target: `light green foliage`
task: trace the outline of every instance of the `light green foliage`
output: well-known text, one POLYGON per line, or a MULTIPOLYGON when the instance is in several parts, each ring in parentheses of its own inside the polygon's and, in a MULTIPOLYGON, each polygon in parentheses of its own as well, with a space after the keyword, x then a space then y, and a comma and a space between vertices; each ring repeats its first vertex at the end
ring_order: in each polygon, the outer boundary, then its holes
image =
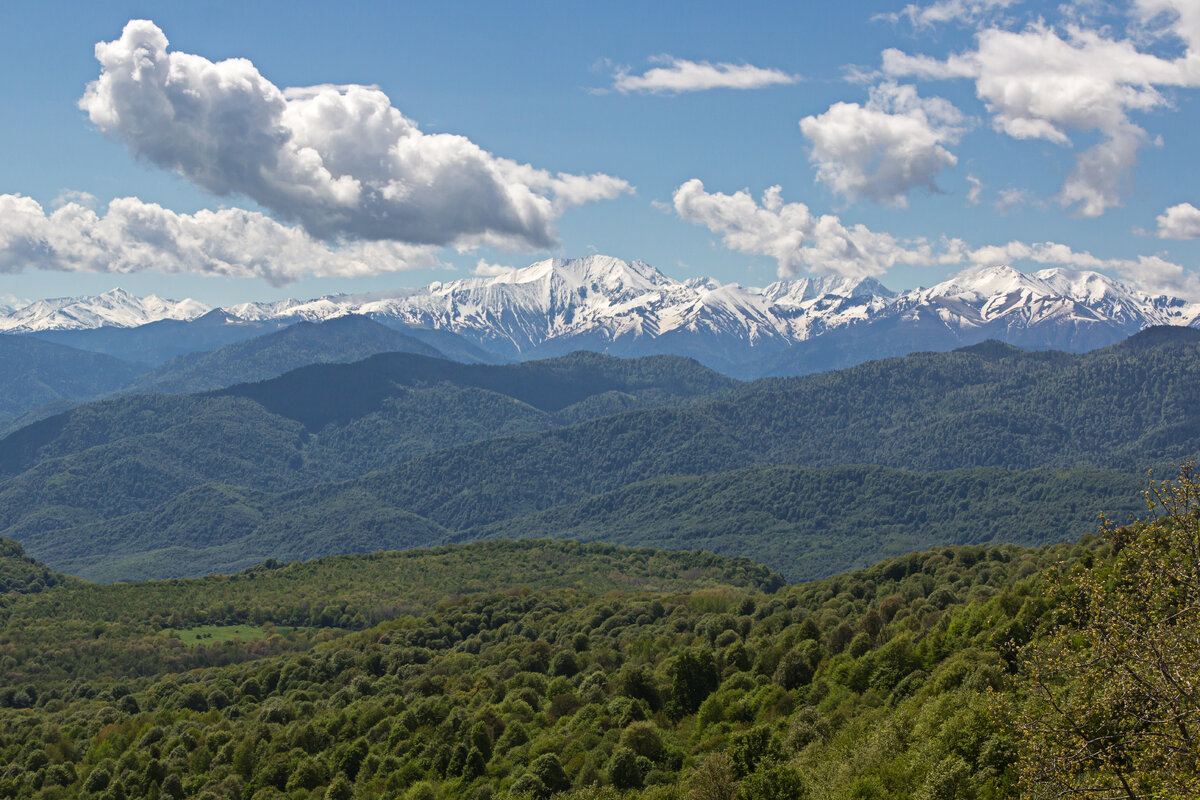
POLYGON ((1109 556, 1093 539, 1031 551, 1012 546, 941 548, 888 560, 863 570, 791 587, 746 560, 567 543, 495 543, 287 565, 269 564, 232 577, 95 587, 71 581, 0 601, 0 665, 11 679, 0 691, 0 759, 13 766, 0 774, 0 798, 120 796, 128 800, 175 798, 492 798, 673 800, 910 798, 996 800, 1016 794, 1019 734, 1007 728, 997 698, 1019 706, 1019 647, 1062 622, 1069 602, 1044 592, 1043 572, 1052 564, 1102 565, 1109 556), (163 632, 249 625, 261 638, 184 642, 163 632))

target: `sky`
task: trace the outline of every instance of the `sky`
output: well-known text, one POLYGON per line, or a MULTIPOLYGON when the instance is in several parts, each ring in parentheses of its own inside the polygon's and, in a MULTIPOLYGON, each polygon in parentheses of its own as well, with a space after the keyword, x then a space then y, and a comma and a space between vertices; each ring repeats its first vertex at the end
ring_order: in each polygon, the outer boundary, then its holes
POLYGON ((648 262, 675 279, 703 276, 752 286, 807 275, 877 279, 893 290, 930 285, 971 266, 1006 263, 1028 271, 1058 266, 1101 271, 1150 292, 1200 298, 1200 4, 1193 0, 1045 3, 1010 0, 939 0, 929 3, 552 3, 100 2, 9 2, 0 12, 0 304, 121 288, 216 304, 380 290, 485 274, 551 257, 573 258, 599 253, 648 262))

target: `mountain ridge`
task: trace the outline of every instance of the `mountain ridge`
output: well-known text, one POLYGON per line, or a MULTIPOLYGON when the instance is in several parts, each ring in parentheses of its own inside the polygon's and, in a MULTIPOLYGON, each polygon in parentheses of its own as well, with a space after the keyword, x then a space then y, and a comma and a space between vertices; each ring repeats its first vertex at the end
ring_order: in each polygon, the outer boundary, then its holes
POLYGON ((1154 296, 1100 273, 1055 267, 1028 274, 1007 266, 972 267, 930 287, 892 292, 874 279, 806 278, 777 281, 761 288, 701 278, 676 281, 645 262, 595 255, 579 259, 550 259, 519 269, 390 291, 233 305, 214 310, 190 300, 168 302, 151 295, 135 313, 132 296, 115 290, 97 298, 39 302, 0 317, 0 331, 53 337, 139 324, 157 314, 187 324, 205 320, 210 327, 246 328, 361 315, 400 330, 451 333, 501 359, 545 358, 585 349, 626 357, 669 353, 691 357, 736 377, 806 374, 926 349, 947 350, 993 338, 1026 348, 1082 351, 1104 347, 1152 325, 1200 326, 1200 304, 1169 296, 1154 296))

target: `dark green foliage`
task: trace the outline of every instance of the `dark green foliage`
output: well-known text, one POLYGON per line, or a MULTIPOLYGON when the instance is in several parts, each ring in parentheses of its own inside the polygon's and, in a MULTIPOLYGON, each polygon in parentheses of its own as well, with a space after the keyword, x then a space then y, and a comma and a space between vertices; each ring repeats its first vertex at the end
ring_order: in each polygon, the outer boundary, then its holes
POLYGON ((708 650, 692 648, 681 653, 669 668, 670 689, 667 710, 676 718, 681 718, 698 710, 702 702, 718 686, 719 678, 712 653, 708 650))
POLYGON ((545 412, 557 412, 607 392, 644 393, 660 397, 684 397, 707 394, 733 386, 734 382, 689 360, 671 356, 655 356, 629 361, 583 352, 556 359, 501 366, 461 364, 440 359, 400 353, 381 354, 354 364, 313 366, 297 369, 275 380, 229 388, 219 393, 250 398, 274 413, 299 421, 311 430, 317 431, 334 422, 344 423, 378 410, 385 398, 398 394, 400 388, 443 382, 481 389, 511 398, 545 412))
POLYGON ((839 467, 817 468, 774 466, 695 476, 669 476, 636 483, 586 499, 472 529, 460 535, 464 539, 554 536, 674 549, 706 549, 722 553, 746 555, 783 572, 791 580, 807 580, 933 545, 1009 542, 1032 545, 1076 538, 1095 529, 1099 507, 1118 520, 1145 511, 1137 495, 1145 480, 1138 474, 1113 470, 1014 470, 985 468, 923 473, 879 467, 839 467))
POLYGON ((53 572, 43 564, 27 556, 19 543, 9 539, 0 538, 0 595, 11 593, 25 594, 38 592, 69 580, 63 576, 53 572))
POLYGON ((614 751, 609 763, 607 773, 609 781, 614 787, 620 790, 639 789, 643 784, 643 777, 637 762, 637 755, 627 747, 619 747, 614 751))
POLYGON ((806 790, 803 778, 798 770, 788 764, 775 764, 751 775, 745 779, 738 794, 739 800, 805 800, 809 795, 806 790))
MULTIPOLYGON (((334 402, 322 387, 341 386, 342 395, 365 384, 384 394, 358 396, 357 401, 385 398, 384 406, 313 438, 296 421, 274 414, 261 404, 231 395, 137 397, 88 405, 29 426, 0 442, 0 502, 0 530, 7 531, 49 563, 102 579, 184 575, 233 570, 270 556, 293 558, 436 543, 448 537, 437 524, 415 518, 398 496, 373 484, 325 485, 299 495, 264 497, 257 493, 297 489, 334 478, 351 477, 449 444, 486 438, 512 430, 544 429, 561 423, 556 416, 503 393, 508 390, 535 402, 538 391, 555 387, 558 398, 617 391, 635 405, 655 405, 730 385, 730 381, 686 360, 662 356, 631 363, 589 354, 509 367, 474 367, 418 356, 396 354, 346 367, 320 366, 272 381, 238 387, 273 407, 287 404, 296 382, 314 382, 310 402, 334 402), (341 369, 354 378, 341 385, 323 371, 341 369), (295 540, 296 528, 309 532, 306 540, 295 540)), ((311 410, 279 408, 311 422, 311 410)), ((572 406, 570 420, 588 414, 572 406)))

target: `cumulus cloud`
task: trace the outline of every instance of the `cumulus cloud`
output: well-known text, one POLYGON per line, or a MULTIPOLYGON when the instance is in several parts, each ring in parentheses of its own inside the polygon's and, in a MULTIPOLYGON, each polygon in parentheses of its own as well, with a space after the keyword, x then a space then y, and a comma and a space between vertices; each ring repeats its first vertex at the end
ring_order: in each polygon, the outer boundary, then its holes
POLYGON ((775 85, 796 83, 800 78, 777 69, 763 68, 747 64, 697 62, 666 56, 660 56, 651 60, 664 65, 652 68, 640 75, 630 74, 628 69, 618 70, 614 76, 613 89, 620 92, 677 93, 723 88, 728 89, 759 89, 775 85))
POLYGON ((779 276, 785 278, 804 272, 828 276, 859 278, 880 275, 897 264, 932 266, 1009 264, 1019 261, 1071 268, 1115 271, 1150 291, 1200 297, 1200 286, 1192 273, 1160 256, 1141 256, 1135 259, 1104 259, 1056 242, 1027 243, 1019 241, 973 248, 958 238, 944 238, 934 244, 923 238, 901 239, 884 232, 873 231, 860 224, 847 225, 834 215, 814 215, 805 203, 783 203, 779 186, 770 187, 757 202, 746 189, 732 194, 708 193, 699 179, 691 179, 677 188, 672 199, 675 211, 685 221, 702 225, 721 237, 722 245, 733 251, 771 257, 777 261, 779 276))
POLYGON ((915 27, 924 27, 951 22, 974 23, 990 14, 1007 8, 1015 4, 1019 0, 942 0, 925 6, 908 4, 901 11, 875 15, 872 19, 880 19, 895 22, 905 19, 915 27))
POLYGON ((1200 238, 1200 210, 1189 203, 1181 203, 1166 209, 1157 219, 1157 234, 1158 238, 1179 239, 1195 239, 1200 238))
POLYGON ((799 122, 802 132, 811 143, 810 158, 817 170, 817 179, 836 192, 852 200, 865 199, 897 207, 907 206, 907 193, 916 187, 938 192, 935 179, 940 171, 957 163, 957 158, 942 145, 958 141, 963 131, 964 116, 949 102, 941 98, 920 98, 914 86, 887 81, 871 89, 868 104, 837 102, 821 115, 806 117, 799 122))
POLYGON ((1100 132, 1102 140, 1079 154, 1056 199, 1086 217, 1098 216, 1119 203, 1142 145, 1150 139, 1145 130, 1131 120, 1129 115, 1169 105, 1159 87, 1200 86, 1200 54, 1194 49, 1200 41, 1200 14, 1191 0, 1141 0, 1138 6, 1146 23, 1157 21, 1188 44, 1187 55, 1173 60, 1140 51, 1133 41, 1113 39, 1098 31, 1069 24, 1063 34, 1040 21, 1019 32, 990 28, 978 33, 976 50, 940 60, 890 49, 883 52, 882 69, 888 75, 935 79, 970 78, 992 116, 994 128, 1016 139, 1041 139, 1063 146, 1071 146, 1070 132, 1100 132))
POLYGON ((437 265, 434 247, 393 242, 360 242, 334 247, 313 238, 300 228, 286 226, 260 213, 239 209, 204 210, 186 215, 129 197, 112 200, 103 216, 78 202, 67 202, 49 213, 28 196, 0 194, 0 273, 15 273, 30 269, 76 272, 127 273, 149 270, 166 273, 203 273, 233 277, 257 277, 282 286, 304 275, 351 277, 437 265))
POLYGON ((778 186, 771 187, 764 193, 760 204, 745 190, 729 194, 707 192, 699 179, 691 179, 677 188, 673 195, 673 205, 677 214, 686 221, 704 226, 721 237, 724 247, 743 253, 766 255, 776 260, 780 277, 789 277, 801 272, 850 277, 867 277, 881 274, 898 263, 931 263, 932 253, 925 242, 906 243, 888 234, 871 231, 861 224, 846 226, 834 215, 814 215, 807 205, 798 202, 784 203, 778 186))
POLYGON ((131 20, 119 39, 95 45, 101 72, 78 103, 100 130, 125 144, 139 158, 175 172, 217 196, 245 195, 281 218, 300 223, 310 235, 323 239, 344 238, 467 247, 486 243, 510 249, 541 249, 555 245, 555 219, 567 207, 632 191, 628 183, 612 176, 553 173, 491 154, 461 135, 424 133, 376 87, 358 85, 279 88, 263 77, 251 62, 242 58, 215 62, 197 55, 168 50, 167 36, 151 21, 131 20))

